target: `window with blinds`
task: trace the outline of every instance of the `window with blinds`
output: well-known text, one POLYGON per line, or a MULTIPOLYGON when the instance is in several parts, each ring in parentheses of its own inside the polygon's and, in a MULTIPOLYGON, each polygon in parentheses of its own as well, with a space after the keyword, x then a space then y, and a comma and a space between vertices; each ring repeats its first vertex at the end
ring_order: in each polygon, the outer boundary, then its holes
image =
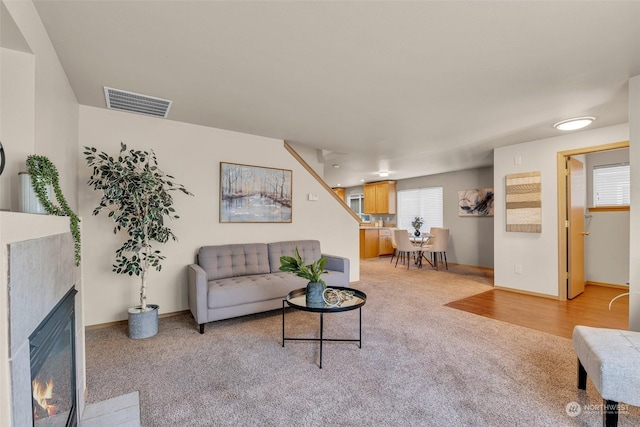
POLYGON ((363 214, 364 206, 364 194, 351 194, 347 196, 347 202, 351 209, 357 214, 358 214, 362 221, 368 222, 370 219, 370 214, 363 214))
POLYGON ((359 215, 363 213, 363 194, 351 194, 347 196, 348 198, 348 204, 353 211, 357 214, 359 215))
POLYGON ((630 167, 628 163, 621 164, 593 166, 593 196, 594 206, 628 206, 630 203, 630 167))
POLYGON ((443 227, 443 186, 404 190, 397 191, 397 226, 402 229, 413 230, 411 223, 416 216, 422 217, 424 221, 421 231, 428 231, 432 227, 443 227))

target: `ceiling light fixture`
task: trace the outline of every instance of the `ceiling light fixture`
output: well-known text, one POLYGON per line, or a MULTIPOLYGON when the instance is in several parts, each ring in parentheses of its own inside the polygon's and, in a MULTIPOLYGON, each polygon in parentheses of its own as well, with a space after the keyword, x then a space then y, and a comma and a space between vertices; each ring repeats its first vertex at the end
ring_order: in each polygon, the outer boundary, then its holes
POLYGON ((387 177, 389 176, 389 172, 383 171, 381 172, 379 172, 379 176, 382 177, 387 177))
POLYGON ((595 119, 595 117, 577 117, 579 118, 574 118, 561 121, 553 125, 556 129, 564 131, 568 131, 580 129, 585 127, 591 124, 595 119))

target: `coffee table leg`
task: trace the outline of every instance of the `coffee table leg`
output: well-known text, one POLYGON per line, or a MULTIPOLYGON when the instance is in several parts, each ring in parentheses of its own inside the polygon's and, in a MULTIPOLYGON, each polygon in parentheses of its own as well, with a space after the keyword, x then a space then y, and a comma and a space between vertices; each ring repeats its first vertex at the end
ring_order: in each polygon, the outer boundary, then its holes
POLYGON ((283 300, 282 303, 282 347, 286 346, 285 345, 285 324, 284 326, 285 318, 285 300, 283 300))
POLYGON ((320 363, 319 368, 322 369, 322 360, 323 340, 323 314, 321 311, 320 316, 320 363))
POLYGON ((362 313, 361 311, 362 307, 360 307, 359 310, 359 348, 361 348, 362 334, 362 313))

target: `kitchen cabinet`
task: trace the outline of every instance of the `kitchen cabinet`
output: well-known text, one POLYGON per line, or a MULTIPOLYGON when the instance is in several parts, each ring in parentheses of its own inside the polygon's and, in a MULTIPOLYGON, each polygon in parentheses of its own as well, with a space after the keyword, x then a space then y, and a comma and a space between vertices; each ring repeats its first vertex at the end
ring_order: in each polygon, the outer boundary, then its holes
POLYGON ((384 255, 392 255, 394 251, 391 238, 391 229, 371 227, 369 228, 360 228, 360 259, 375 258, 384 255))
POLYGON ((344 202, 346 201, 346 192, 345 188, 332 188, 333 192, 344 202))
POLYGON ((386 255, 392 255, 394 252, 391 235, 391 229, 379 229, 379 249, 378 254, 379 256, 386 255))
POLYGON ((396 214, 396 181, 383 181, 369 184, 364 184, 364 213, 371 214, 396 214))
POLYGON ((378 257, 379 245, 379 238, 378 229, 372 227, 367 229, 360 229, 360 259, 374 258, 378 257))

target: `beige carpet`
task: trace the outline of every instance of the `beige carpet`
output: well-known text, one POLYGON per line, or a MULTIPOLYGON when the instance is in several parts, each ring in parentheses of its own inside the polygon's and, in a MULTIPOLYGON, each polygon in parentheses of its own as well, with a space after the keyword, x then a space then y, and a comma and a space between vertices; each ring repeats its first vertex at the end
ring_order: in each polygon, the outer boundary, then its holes
MULTIPOLYGON (((361 282, 355 286, 369 295, 363 310, 363 348, 353 343, 325 343, 322 369, 318 368, 318 344, 309 342, 281 342, 281 315, 279 311, 207 324, 205 335, 200 335, 190 314, 161 320, 158 336, 140 341, 127 339, 125 326, 87 331, 87 384, 91 403, 139 390, 143 426, 566 426, 601 426, 600 397, 589 381, 586 393, 576 389, 576 360, 570 340, 443 306, 447 303, 490 289, 492 278, 484 272, 452 265, 450 271, 394 267, 385 259, 361 262, 361 282), (576 417, 567 416, 565 407, 575 400, 585 409, 576 417)), ((325 337, 357 337, 357 311, 325 315, 325 337)), ((311 336, 318 333, 318 314, 287 310, 287 336, 311 336)), ((640 425, 640 411, 632 406, 620 416, 620 426, 640 425)))

